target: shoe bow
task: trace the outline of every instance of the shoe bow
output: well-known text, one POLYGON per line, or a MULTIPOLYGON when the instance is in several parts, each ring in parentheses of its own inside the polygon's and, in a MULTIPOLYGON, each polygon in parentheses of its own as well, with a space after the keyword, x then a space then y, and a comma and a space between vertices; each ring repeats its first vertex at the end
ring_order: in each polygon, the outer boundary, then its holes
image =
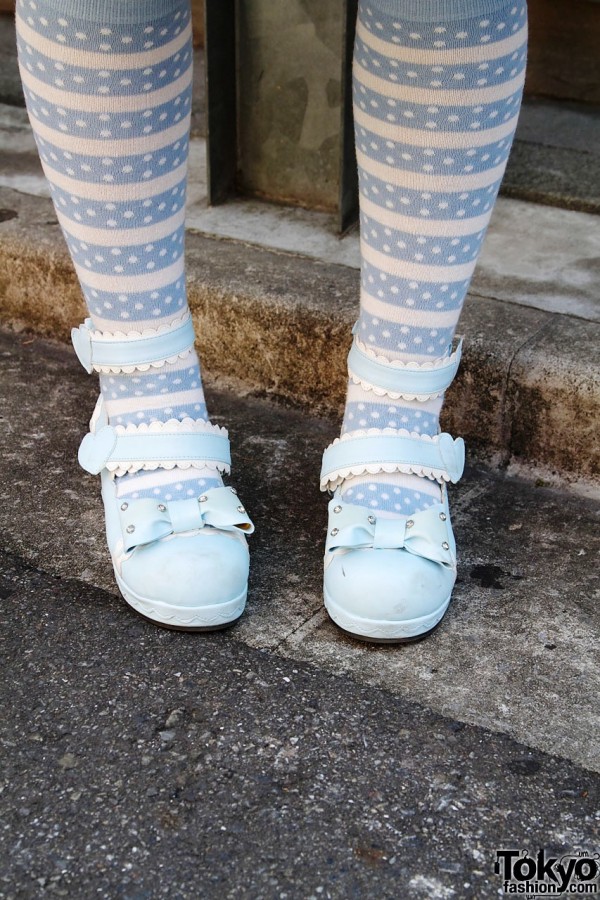
POLYGON ((329 506, 330 510, 326 553, 360 549, 401 549, 449 567, 455 567, 454 545, 447 512, 442 504, 436 504, 405 519, 390 519, 379 517, 367 508, 344 503, 334 497, 329 506))
POLYGON ((199 529, 208 526, 225 531, 242 531, 250 535, 254 530, 254 526, 234 491, 228 487, 207 489, 207 493, 196 499, 161 501, 149 498, 134 500, 123 500, 118 508, 125 552, 129 552, 139 546, 153 542, 172 535, 199 529))

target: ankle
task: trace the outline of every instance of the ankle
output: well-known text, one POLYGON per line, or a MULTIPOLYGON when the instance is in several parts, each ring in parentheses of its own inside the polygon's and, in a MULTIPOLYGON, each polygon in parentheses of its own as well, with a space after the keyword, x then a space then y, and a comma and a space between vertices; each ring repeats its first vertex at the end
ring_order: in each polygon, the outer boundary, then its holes
POLYGON ((124 475, 118 478, 116 489, 118 498, 144 499, 149 498, 167 501, 183 499, 196 499, 203 495, 210 489, 223 486, 222 478, 217 471, 207 468, 199 468, 190 470, 176 469, 163 469, 155 471, 124 475))
POLYGON ((434 504, 440 502, 440 488, 436 482, 414 475, 396 472, 394 473, 379 473, 373 476, 357 476, 346 480, 340 488, 340 496, 345 502, 368 507, 373 510, 395 516, 409 516, 434 504))
POLYGON ((173 361, 166 361, 159 367, 150 367, 145 371, 137 370, 133 372, 101 375, 100 386, 110 424, 127 426, 163 422, 173 419, 181 420, 188 419, 209 421, 203 391, 197 355, 193 351, 173 361))

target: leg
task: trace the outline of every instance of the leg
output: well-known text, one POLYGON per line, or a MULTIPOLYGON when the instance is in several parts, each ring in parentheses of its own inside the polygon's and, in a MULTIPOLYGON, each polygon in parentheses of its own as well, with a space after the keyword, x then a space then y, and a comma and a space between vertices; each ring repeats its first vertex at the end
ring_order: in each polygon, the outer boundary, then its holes
MULTIPOLYGON (((28 112, 59 218, 91 317, 74 335, 75 348, 86 369, 100 372, 101 402, 93 429, 103 424, 115 445, 102 459, 100 438, 88 439, 79 456, 86 469, 103 472, 109 538, 117 579, 128 600, 137 595, 139 609, 163 624, 204 626, 221 619, 202 612, 202 606, 219 606, 221 593, 215 584, 203 592, 199 585, 207 573, 198 559, 188 559, 195 544, 171 540, 174 534, 199 530, 208 520, 196 498, 224 490, 220 474, 228 468, 226 436, 208 420, 186 291, 184 259, 186 181, 192 82, 192 50, 189 0, 146 0, 137 4, 114 0, 19 0, 16 10, 19 59, 28 112), (177 556, 179 589, 155 569, 177 556), (165 540, 155 553, 155 563, 150 559, 149 537, 165 540), (135 555, 145 557, 144 572, 133 573, 135 555), (166 609, 167 596, 173 597, 179 613, 166 609), (117 438, 126 436, 130 447, 117 449, 117 438), (118 497, 118 513, 109 512, 118 497), (165 522, 147 521, 158 514, 165 522)), ((241 598, 245 564, 240 555, 237 579, 241 598)), ((221 548, 227 558, 228 541, 221 548)))
MULTIPOLYGON (((360 0, 354 63, 354 107, 360 187, 361 279, 360 313, 349 363, 350 376, 340 446, 327 457, 322 486, 337 488, 335 507, 367 509, 380 534, 375 539, 383 568, 390 562, 389 572, 377 586, 378 599, 375 603, 363 585, 353 603, 356 618, 376 619, 382 623, 372 636, 398 638, 422 634, 442 616, 454 578, 455 562, 451 532, 440 538, 448 546, 447 557, 435 562, 429 557, 417 573, 403 542, 418 515, 437 509, 446 517, 444 482, 456 479, 461 446, 443 438, 447 453, 439 452, 439 418, 444 393, 458 365, 459 353, 451 354, 454 333, 492 211, 510 150, 519 111, 525 69, 527 29, 525 0, 360 0), (377 435, 390 438, 385 446, 352 439, 377 435), (380 523, 397 520, 395 535, 392 526, 380 523)), ((325 577, 337 594, 349 594, 347 577, 334 588, 332 572, 325 577)), ((370 565, 363 549, 361 567, 370 565)), ((331 541, 335 551, 348 548, 331 541)))

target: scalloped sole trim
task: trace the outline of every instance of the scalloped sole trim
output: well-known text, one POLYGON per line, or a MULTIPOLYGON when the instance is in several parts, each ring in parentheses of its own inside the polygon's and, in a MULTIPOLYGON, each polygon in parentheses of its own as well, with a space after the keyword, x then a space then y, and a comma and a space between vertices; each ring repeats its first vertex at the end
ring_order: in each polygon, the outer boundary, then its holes
POLYGON ((438 625, 445 613, 450 602, 451 595, 432 613, 422 617, 409 620, 392 622, 365 618, 349 613, 333 601, 325 589, 324 599, 327 612, 336 625, 356 637, 372 641, 398 641, 409 640, 424 636, 438 625))
POLYGON ((416 400, 422 402, 440 397, 444 395, 444 391, 435 392, 427 394, 420 394, 400 393, 375 386, 365 381, 349 369, 349 374, 350 378, 355 385, 360 385, 366 392, 371 391, 377 396, 386 396, 393 400, 397 400, 404 399, 410 401, 416 400))
POLYGON ((164 627, 182 630, 214 630, 231 625, 240 618, 244 611, 247 597, 247 588, 237 597, 221 604, 194 608, 170 606, 166 604, 140 597, 127 586, 115 568, 115 577, 120 591, 124 599, 136 612, 155 623, 164 627))

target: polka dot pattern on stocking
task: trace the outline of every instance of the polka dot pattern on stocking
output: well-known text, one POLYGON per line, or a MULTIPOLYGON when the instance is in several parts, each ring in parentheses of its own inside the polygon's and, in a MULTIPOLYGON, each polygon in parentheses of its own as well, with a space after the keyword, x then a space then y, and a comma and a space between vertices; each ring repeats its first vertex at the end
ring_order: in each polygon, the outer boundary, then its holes
MULTIPOLYGON (((140 5, 107 0, 101 4, 48 0, 17 0, 17 38, 20 67, 28 112, 55 207, 96 331, 122 334, 152 332, 179 321, 188 312, 184 263, 186 182, 192 85, 192 37, 189 0, 149 0, 140 5)), ((143 372, 102 375, 99 382, 110 424, 146 424, 174 419, 208 420, 197 354, 192 348, 184 357, 143 372)), ((157 470, 119 478, 119 496, 172 498, 195 496, 222 482, 215 470, 157 470)))
MULTIPOLYGON (((388 361, 427 363, 448 356, 469 284, 485 236, 513 140, 521 101, 527 52, 526 1, 478 3, 468 0, 425 4, 407 0, 360 0, 355 49, 353 92, 360 195, 361 297, 357 336, 364 345, 388 361), (445 10, 448 18, 432 20, 427 10, 445 10), (414 18, 401 16, 404 9, 413 12, 414 18)), ((350 379, 342 434, 375 428, 402 429, 414 435, 437 435, 442 396, 423 401, 386 399, 350 379)), ((440 499, 437 483, 412 475, 394 473, 350 477, 342 485, 343 499, 393 515, 410 515, 440 499)))

